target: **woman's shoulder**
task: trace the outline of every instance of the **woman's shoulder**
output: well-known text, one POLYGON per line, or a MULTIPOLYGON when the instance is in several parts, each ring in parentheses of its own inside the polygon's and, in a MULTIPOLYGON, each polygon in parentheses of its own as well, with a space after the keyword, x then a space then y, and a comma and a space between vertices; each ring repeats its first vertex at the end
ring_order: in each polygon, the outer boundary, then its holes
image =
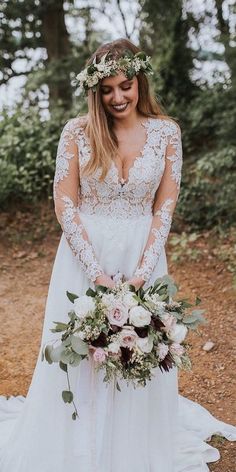
POLYGON ((154 118, 153 119, 154 122, 156 126, 160 127, 165 133, 170 134, 174 134, 176 133, 181 134, 181 129, 179 124, 173 118, 166 115, 159 115, 154 118))
POLYGON ((87 115, 81 115, 83 116, 78 116, 74 118, 68 119, 64 126, 63 131, 66 131, 75 134, 75 135, 85 128, 85 127, 87 123, 87 115))

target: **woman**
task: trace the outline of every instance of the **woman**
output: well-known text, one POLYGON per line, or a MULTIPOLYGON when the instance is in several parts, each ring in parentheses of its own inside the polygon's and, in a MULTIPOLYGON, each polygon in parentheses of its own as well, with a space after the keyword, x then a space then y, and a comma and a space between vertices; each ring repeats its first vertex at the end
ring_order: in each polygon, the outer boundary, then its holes
MULTIPOLYGON (((150 94, 147 75, 151 70, 149 59, 127 40, 118 40, 100 47, 94 54, 85 70, 78 77, 79 84, 88 92, 88 116, 70 120, 63 129, 58 148, 54 186, 55 211, 63 231, 54 266, 48 295, 42 341, 42 345, 49 340, 53 320, 66 321, 70 304, 65 295, 66 289, 79 295, 96 284, 113 287, 121 273, 136 288, 152 284, 156 278, 167 273, 165 245, 179 192, 182 155, 180 127, 163 113, 150 94)), ((12 409, 12 421, 5 421, 5 435, 0 456, 1 472, 151 472, 202 472, 207 470, 206 462, 218 460, 219 452, 202 441, 214 433, 220 433, 231 439, 236 438, 236 429, 216 420, 200 406, 178 396, 176 368, 165 374, 159 370, 145 388, 135 389, 120 381, 121 392, 117 391, 113 384, 105 385, 102 372, 95 373, 92 358, 71 371, 72 388, 78 400, 79 418, 73 422, 67 406, 62 406, 60 393, 65 387, 64 373, 55 365, 49 366, 39 357, 29 392, 22 408, 22 399, 1 400, 7 419, 12 409)))

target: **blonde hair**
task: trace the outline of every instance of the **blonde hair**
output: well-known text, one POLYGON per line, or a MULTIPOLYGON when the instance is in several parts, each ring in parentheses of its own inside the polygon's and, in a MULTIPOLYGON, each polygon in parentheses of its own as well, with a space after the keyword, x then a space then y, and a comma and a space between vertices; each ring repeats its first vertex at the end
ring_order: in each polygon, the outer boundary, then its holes
MULTIPOLYGON (((95 92, 90 89, 88 91, 88 114, 85 126, 85 130, 90 142, 92 152, 91 158, 88 162, 83 170, 83 175, 89 175, 93 173, 99 168, 101 168, 101 175, 100 180, 104 179, 110 167, 113 158, 117 154, 118 144, 117 138, 113 130, 112 116, 106 114, 105 110, 102 103, 101 94, 101 88, 99 83, 95 92)), ((142 71, 137 74, 139 97, 137 107, 138 112, 145 117, 167 117, 162 108, 150 91, 148 79, 142 71)), ((87 61, 87 66, 91 64, 96 56, 97 63, 105 53, 109 53, 109 58, 116 60, 120 58, 128 49, 134 54, 141 50, 127 39, 120 39, 100 46, 87 61)))

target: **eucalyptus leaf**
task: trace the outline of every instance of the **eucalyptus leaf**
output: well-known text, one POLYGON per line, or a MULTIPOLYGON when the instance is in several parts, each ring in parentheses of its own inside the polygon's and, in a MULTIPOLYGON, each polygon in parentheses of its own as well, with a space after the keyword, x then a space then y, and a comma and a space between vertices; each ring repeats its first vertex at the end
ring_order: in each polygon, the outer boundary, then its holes
POLYGON ((61 358, 61 355, 64 350, 64 346, 62 344, 60 345, 55 348, 52 345, 52 348, 50 352, 50 355, 52 362, 59 362, 61 358))
POLYGON ((68 326, 69 325, 61 322, 59 322, 53 321, 53 323, 57 326, 53 329, 50 330, 53 332, 63 332, 67 330, 68 326))
POLYGON ((61 360, 59 363, 60 368, 65 372, 67 373, 68 369, 66 364, 64 364, 61 360))
POLYGON ((71 345, 73 349, 77 354, 84 355, 88 354, 89 351, 87 343, 86 343, 79 337, 72 335, 71 338, 71 345))
POLYGON ((50 364, 54 363, 53 362, 51 358, 51 355, 52 347, 48 345, 45 348, 44 353, 46 361, 50 364))
POLYGON ((103 293, 107 292, 108 289, 106 289, 108 288, 102 285, 96 285, 96 289, 98 292, 102 292, 103 293))
POLYGON ((66 294, 69 300, 73 303, 74 303, 74 300, 78 298, 79 298, 78 295, 72 293, 68 291, 66 291, 66 294))
POLYGON ((86 295, 91 297, 95 297, 96 296, 96 292, 90 288, 86 291, 86 295))
POLYGON ((73 393, 70 391, 62 391, 62 397, 64 402, 67 403, 71 403, 73 400, 73 393))
POLYGON ((116 385, 117 390, 121 392, 121 389, 117 380, 116 385))
POLYGON ((73 310, 71 310, 68 314, 68 316, 72 322, 76 321, 78 318, 76 315, 75 311, 73 310))

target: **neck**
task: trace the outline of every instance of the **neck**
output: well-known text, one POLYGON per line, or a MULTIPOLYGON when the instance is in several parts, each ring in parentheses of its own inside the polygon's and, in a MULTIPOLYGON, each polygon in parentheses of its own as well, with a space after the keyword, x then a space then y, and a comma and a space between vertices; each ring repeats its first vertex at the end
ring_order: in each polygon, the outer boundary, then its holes
POLYGON ((131 114, 130 114, 126 117, 118 119, 114 119, 113 122, 113 127, 115 131, 131 129, 135 126, 136 126, 138 122, 140 122, 141 115, 136 110, 131 114))

